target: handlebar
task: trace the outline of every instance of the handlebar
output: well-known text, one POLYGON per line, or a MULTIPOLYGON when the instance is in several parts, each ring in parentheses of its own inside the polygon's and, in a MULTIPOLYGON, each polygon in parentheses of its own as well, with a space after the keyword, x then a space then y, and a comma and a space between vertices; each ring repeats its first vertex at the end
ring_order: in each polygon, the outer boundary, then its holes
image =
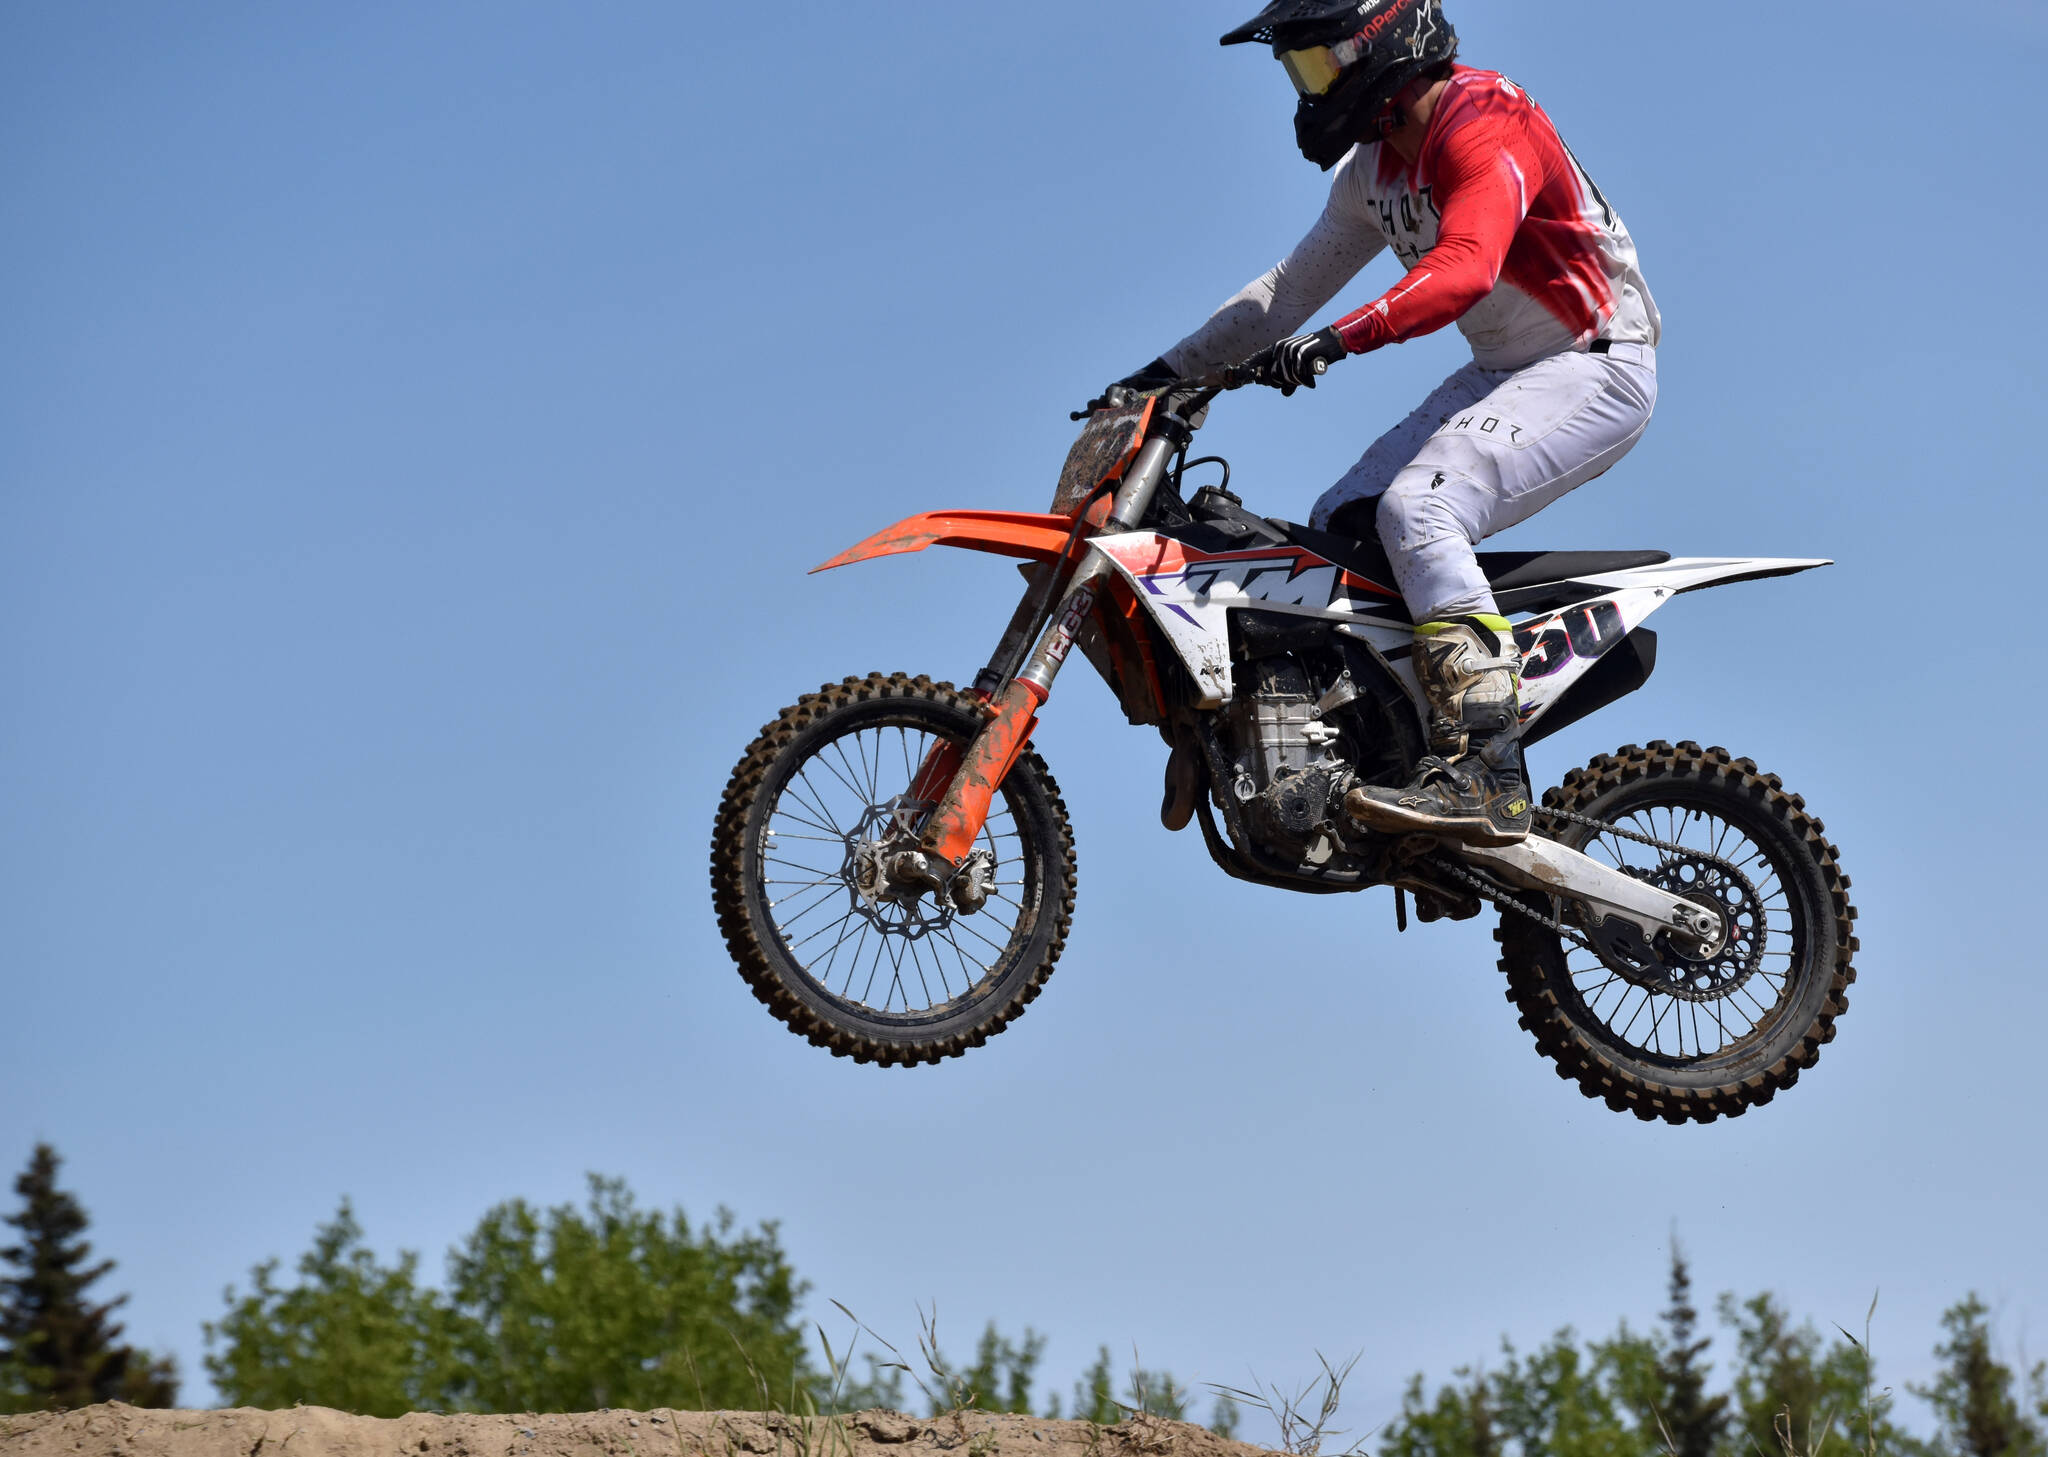
MULTIPOLYGON (((1217 393, 1235 389, 1257 382, 1256 371, 1248 361, 1228 366, 1192 380, 1177 382, 1177 388, 1209 389, 1211 399, 1217 393)), ((1319 358, 1312 361, 1312 372, 1319 377, 1326 373, 1329 364, 1326 360, 1319 358)))
MULTIPOLYGON (((1147 397, 1174 399, 1173 410, 1177 413, 1193 414, 1203 409, 1220 394, 1257 382, 1256 373, 1249 362, 1240 362, 1192 379, 1176 381, 1172 384, 1156 390, 1131 393, 1132 400, 1147 397)), ((1077 422, 1086 419, 1097 410, 1112 407, 1106 396, 1092 401, 1083 410, 1070 412, 1070 419, 1077 422)), ((1317 358, 1312 364, 1312 372, 1319 377, 1327 371, 1328 362, 1317 358)))

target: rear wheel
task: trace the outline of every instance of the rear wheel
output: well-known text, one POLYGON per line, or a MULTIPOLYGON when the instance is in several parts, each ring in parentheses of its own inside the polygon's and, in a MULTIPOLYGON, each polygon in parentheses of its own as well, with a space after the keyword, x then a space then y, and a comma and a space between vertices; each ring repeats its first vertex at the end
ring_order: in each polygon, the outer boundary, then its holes
POLYGON ((1050 976, 1070 926, 1076 879, 1072 836, 1056 786, 1038 755, 1027 750, 1005 778, 976 848, 993 859, 991 894, 976 914, 965 915, 935 894, 879 894, 873 870, 878 848, 913 842, 931 806, 910 801, 908 791, 935 743, 969 743, 986 721, 981 701, 930 678, 872 674, 809 694, 766 727, 736 768, 722 800, 712 847, 713 898, 728 947, 755 996, 793 1030, 837 1054, 892 1066, 935 1062, 981 1044, 1019 1016, 1050 976))
MULTIPOLYGON (((1814 1063, 1847 1005, 1856 947, 1848 882, 1818 820, 1773 776, 1722 749, 1657 742, 1597 758, 1545 795, 1545 809, 1569 811, 1663 843, 1663 849, 1571 821, 1552 819, 1553 839, 1669 890, 1717 906, 1732 929, 1728 945, 1712 959, 1691 961, 1667 951, 1661 969, 1620 968, 1513 908, 1504 908, 1497 936, 1510 999, 1543 1053, 1588 1096, 1647 1120, 1710 1122, 1767 1102, 1814 1063)), ((1529 906, 1555 918, 1557 903, 1531 895, 1529 906)))

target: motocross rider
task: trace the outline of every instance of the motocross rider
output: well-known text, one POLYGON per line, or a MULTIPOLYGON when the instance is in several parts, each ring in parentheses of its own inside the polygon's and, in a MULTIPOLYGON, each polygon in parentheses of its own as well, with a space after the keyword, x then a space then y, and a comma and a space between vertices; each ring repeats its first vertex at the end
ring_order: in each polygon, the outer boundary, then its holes
POLYGON ((1415 627, 1415 672, 1431 708, 1430 753, 1405 788, 1354 787, 1344 803, 1349 816, 1371 828, 1503 845, 1528 833, 1532 811, 1519 741, 1518 660, 1512 633, 1475 558, 1474 543, 1524 519, 1615 464, 1641 436, 1657 399, 1655 352, 1661 325, 1626 227, 1534 100, 1501 74, 1456 64, 1457 36, 1435 0, 1275 0, 1221 43, 1268 42, 1299 93, 1295 135, 1305 158, 1335 173, 1324 213, 1285 259, 1230 299, 1199 329, 1120 384, 1143 390, 1244 360, 1258 382, 1291 392, 1316 385, 1318 368, 1457 323, 1474 356, 1381 438, 1314 504, 1311 526, 1360 539, 1374 522, 1415 627), (1309 334, 1296 332, 1383 249, 1391 249, 1409 271, 1378 299, 1309 334))

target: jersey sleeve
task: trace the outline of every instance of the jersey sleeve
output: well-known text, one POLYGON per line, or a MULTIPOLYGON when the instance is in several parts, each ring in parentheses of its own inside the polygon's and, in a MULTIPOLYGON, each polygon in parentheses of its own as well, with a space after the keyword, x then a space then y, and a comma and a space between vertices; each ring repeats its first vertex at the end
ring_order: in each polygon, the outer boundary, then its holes
POLYGON ((1497 116, 1476 115, 1435 145, 1423 159, 1440 215, 1437 242, 1398 283, 1376 301, 1340 319, 1335 327, 1352 353, 1363 352, 1430 333, 1459 319, 1498 284, 1511 245, 1543 180, 1534 150, 1497 116))
POLYGON ((1385 240, 1355 194, 1350 171, 1353 159, 1340 168, 1324 211, 1313 226, 1286 258, 1224 303, 1204 325, 1164 354, 1164 359, 1184 376, 1236 363, 1298 330, 1385 247, 1385 240))

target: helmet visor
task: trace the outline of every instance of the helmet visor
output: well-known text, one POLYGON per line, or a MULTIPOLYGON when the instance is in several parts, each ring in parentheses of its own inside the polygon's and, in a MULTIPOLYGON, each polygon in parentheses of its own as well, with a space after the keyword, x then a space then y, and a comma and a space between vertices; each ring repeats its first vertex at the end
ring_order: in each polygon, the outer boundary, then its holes
POLYGON ((1337 81, 1342 67, 1334 50, 1327 45, 1281 52, 1278 57, 1299 95, 1318 97, 1327 94, 1337 81))

